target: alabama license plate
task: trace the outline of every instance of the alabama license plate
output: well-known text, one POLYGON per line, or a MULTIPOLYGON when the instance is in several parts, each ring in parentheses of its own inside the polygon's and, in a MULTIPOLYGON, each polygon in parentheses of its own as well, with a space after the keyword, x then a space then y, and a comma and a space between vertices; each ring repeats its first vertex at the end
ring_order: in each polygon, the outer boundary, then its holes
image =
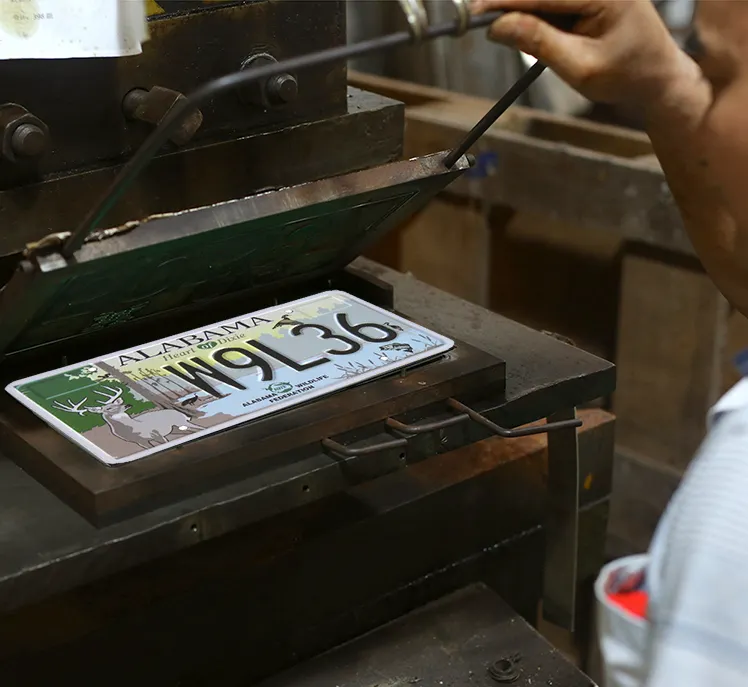
POLYGON ((453 341, 345 293, 331 291, 208 326, 11 383, 6 390, 50 426, 109 466, 138 460, 176 446, 394 372, 444 353, 454 346, 453 341))

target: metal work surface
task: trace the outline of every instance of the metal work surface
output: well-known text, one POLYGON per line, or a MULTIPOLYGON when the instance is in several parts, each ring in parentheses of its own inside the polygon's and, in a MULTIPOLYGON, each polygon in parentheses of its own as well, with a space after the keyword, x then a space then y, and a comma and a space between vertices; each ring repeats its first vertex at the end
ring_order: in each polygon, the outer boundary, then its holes
POLYGON ((173 214, 159 215, 93 234, 70 261, 63 258, 54 246, 29 258, 25 268, 19 269, 0 294, 0 356, 40 347, 72 338, 76 341, 67 355, 73 363, 83 336, 191 309, 200 309, 207 321, 216 320, 211 311, 213 304, 223 298, 327 274, 341 269, 376 239, 423 207, 429 200, 470 166, 465 156, 450 171, 443 168, 441 153, 304 184, 173 214), (109 289, 113 273, 118 277, 119 289, 109 289))
MULTIPOLYGON (((5 457, 0 455, 0 609, 9 609, 39 599, 238 529, 246 524, 345 488, 346 482, 339 462, 321 452, 267 467, 264 473, 98 531, 5 457)), ((495 403, 489 414, 492 420, 508 427, 540 419, 564 407, 570 408, 612 392, 615 382, 614 365, 384 267, 359 258, 353 265, 390 283, 395 289, 395 309, 406 317, 453 338, 458 338, 507 362, 506 396, 495 403)))
POLYGON ((250 422, 152 456, 141 462, 129 463, 112 468, 104 465, 37 418, 15 400, 5 397, 0 402, 0 447, 12 453, 15 460, 65 501, 95 523, 110 522, 205 491, 207 485, 224 484, 247 474, 257 474, 276 463, 288 461, 287 451, 299 450, 303 455, 319 451, 324 443, 350 429, 381 423, 374 433, 383 433, 393 445, 372 457, 386 471, 388 466, 400 467, 400 462, 414 459, 404 440, 396 443, 385 431, 384 420, 481 387, 488 393, 501 390, 505 372, 504 363, 471 347, 458 344, 454 350, 440 358, 402 373, 368 382, 365 395, 355 388, 250 422))
POLYGON ((612 392, 615 385, 615 366, 611 363, 511 320, 419 281, 411 275, 401 273, 361 257, 352 263, 354 267, 393 286, 394 292, 394 308, 422 325, 449 336, 449 332, 479 349, 501 357, 507 364, 506 400, 494 409, 496 421, 506 426, 514 426, 539 419, 562 409, 570 409, 586 401, 603 397, 612 392))
POLYGON ((260 683, 259 687, 328 687, 335 685, 350 687, 408 687, 412 685, 458 687, 496 687, 501 684, 511 684, 517 687, 547 686, 560 687, 594 687, 594 683, 579 671, 537 633, 493 592, 483 585, 474 585, 454 593, 413 612, 403 618, 273 678, 260 683))

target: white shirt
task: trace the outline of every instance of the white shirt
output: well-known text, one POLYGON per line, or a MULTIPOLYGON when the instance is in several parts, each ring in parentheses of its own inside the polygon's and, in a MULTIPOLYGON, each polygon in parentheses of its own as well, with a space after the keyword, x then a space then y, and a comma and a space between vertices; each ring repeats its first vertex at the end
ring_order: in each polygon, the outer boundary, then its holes
POLYGON ((748 380, 743 380, 722 398, 709 416, 709 432, 660 522, 650 549, 647 582, 650 596, 647 653, 642 659, 644 687, 748 687, 748 380))

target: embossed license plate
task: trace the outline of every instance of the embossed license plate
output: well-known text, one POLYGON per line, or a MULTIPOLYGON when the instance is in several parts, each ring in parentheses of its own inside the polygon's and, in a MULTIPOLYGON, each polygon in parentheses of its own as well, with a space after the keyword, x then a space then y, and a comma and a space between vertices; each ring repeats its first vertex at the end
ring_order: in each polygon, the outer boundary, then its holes
POLYGON ((453 341, 343 292, 331 291, 229 320, 11 383, 5 389, 44 421, 107 465, 116 465, 141 459, 176 446, 381 376, 440 355, 453 347, 453 341))

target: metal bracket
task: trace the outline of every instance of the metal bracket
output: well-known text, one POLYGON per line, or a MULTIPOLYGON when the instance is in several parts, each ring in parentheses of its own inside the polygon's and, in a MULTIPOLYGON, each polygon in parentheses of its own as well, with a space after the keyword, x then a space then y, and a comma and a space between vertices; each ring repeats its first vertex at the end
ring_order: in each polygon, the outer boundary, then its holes
POLYGON ((577 428, 582 425, 582 421, 576 418, 529 427, 514 429, 507 429, 496 424, 480 413, 452 398, 448 398, 445 403, 449 409, 456 410, 459 414, 448 417, 442 420, 417 424, 406 424, 392 418, 386 418, 384 422, 386 430, 392 430, 406 436, 405 438, 395 439, 374 444, 359 448, 349 448, 329 438, 322 439, 322 446, 327 450, 344 457, 352 457, 371 454, 380 451, 407 446, 409 437, 436 431, 467 422, 472 421, 484 427, 494 434, 503 438, 515 438, 577 428))
MULTIPOLYGON (((543 615, 546 620, 574 633, 577 613, 576 604, 578 582, 580 477, 578 436, 575 430, 566 430, 548 436, 548 511, 546 525, 546 549, 544 571, 543 615)), ((575 418, 576 414, 573 408, 551 416, 569 422, 566 418, 575 418)))
POLYGON ((546 619, 573 632, 575 623, 579 537, 579 464, 577 429, 584 423, 576 417, 574 409, 560 412, 548 418, 546 424, 512 429, 501 427, 480 413, 453 398, 448 398, 445 406, 457 413, 440 420, 415 424, 407 424, 390 417, 384 421, 386 431, 399 433, 402 437, 358 448, 349 448, 329 438, 322 439, 322 446, 333 454, 347 458, 372 454, 389 449, 406 447, 410 438, 472 421, 489 430, 492 434, 504 438, 515 438, 548 433, 548 489, 549 507, 546 525, 546 549, 543 614, 546 619))
POLYGON ((386 431, 399 433, 402 437, 359 448, 350 448, 328 438, 322 440, 322 446, 333 454, 347 458, 372 454, 389 449, 406 447, 410 438, 472 421, 486 428, 494 435, 507 439, 548 433, 548 516, 545 524, 546 537, 545 577, 543 585, 543 615, 547 620, 573 632, 576 618, 577 575, 579 551, 579 449, 576 428, 582 425, 574 410, 563 411, 547 419, 546 424, 507 430, 485 416, 453 398, 446 401, 447 408, 458 413, 442 420, 417 424, 407 424, 389 417, 384 421, 386 431))

